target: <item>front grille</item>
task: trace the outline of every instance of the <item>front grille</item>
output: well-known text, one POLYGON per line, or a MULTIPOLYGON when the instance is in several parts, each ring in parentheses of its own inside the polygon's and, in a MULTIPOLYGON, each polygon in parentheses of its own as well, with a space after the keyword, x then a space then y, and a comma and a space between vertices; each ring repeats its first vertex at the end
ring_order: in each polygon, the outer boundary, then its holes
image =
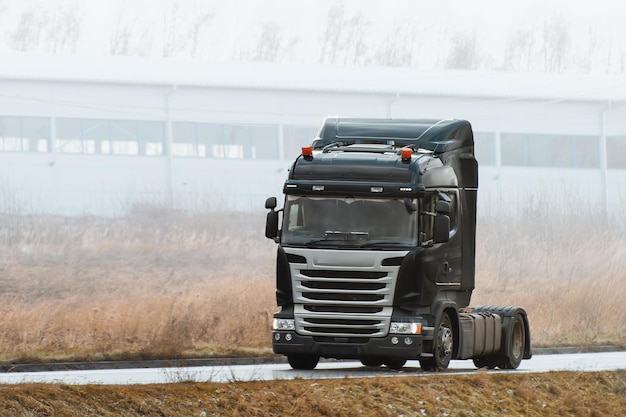
POLYGON ((383 261, 390 257, 403 257, 407 252, 375 251, 320 250, 288 248, 293 253, 306 258, 307 262, 290 263, 294 304, 294 314, 296 321, 296 330, 299 334, 323 337, 356 340, 385 336, 388 331, 393 307, 393 297, 397 273, 400 266, 392 265, 383 265, 383 261))
POLYGON ((308 282, 302 283, 303 286, 312 289, 323 289, 359 291, 362 290, 377 290, 385 288, 385 283, 381 283, 343 282, 318 282, 310 281, 308 282))
POLYGON ((313 312, 324 313, 351 314, 375 314, 383 312, 383 307, 372 307, 350 306, 321 306, 308 304, 304 306, 305 310, 313 312))
POLYGON ((387 276, 387 272, 379 271, 356 271, 334 270, 301 270, 300 273, 306 277, 317 278, 331 278, 354 279, 378 279, 387 276))
POLYGON ((295 298, 298 302, 306 305, 310 303, 317 304, 331 303, 337 305, 344 304, 357 304, 363 306, 380 304, 391 305, 394 277, 389 271, 319 270, 295 270, 294 281, 295 298))
POLYGON ((303 292, 302 296, 310 300, 331 301, 360 302, 369 302, 383 300, 384 296, 383 295, 369 294, 361 294, 348 292, 344 293, 323 293, 303 292))
POLYGON ((369 336, 369 337, 382 336, 386 334, 390 319, 386 317, 346 316, 339 317, 319 316, 307 316, 296 315, 296 327, 301 334, 310 335, 336 337, 369 336))

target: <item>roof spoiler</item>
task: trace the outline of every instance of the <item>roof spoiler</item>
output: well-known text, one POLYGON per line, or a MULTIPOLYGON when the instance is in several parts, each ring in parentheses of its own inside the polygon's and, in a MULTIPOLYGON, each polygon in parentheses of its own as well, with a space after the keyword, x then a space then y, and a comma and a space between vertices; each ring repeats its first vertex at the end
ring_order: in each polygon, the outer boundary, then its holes
POLYGON ((432 151, 436 153, 444 153, 455 149, 474 146, 473 135, 470 123, 466 120, 454 119, 379 119, 330 117, 325 120, 316 138, 312 144, 314 149, 321 149, 329 145, 337 143, 348 145, 363 143, 373 143, 394 145, 398 147, 411 146, 416 149, 420 148, 432 151))

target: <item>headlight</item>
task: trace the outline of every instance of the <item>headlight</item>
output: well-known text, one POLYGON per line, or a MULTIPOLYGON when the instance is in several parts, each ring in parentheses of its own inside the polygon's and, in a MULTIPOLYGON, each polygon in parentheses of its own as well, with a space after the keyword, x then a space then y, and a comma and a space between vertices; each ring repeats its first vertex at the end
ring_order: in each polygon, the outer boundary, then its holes
POLYGON ((281 319, 275 318, 273 321, 273 330, 294 330, 295 328, 295 321, 292 319, 281 319))
POLYGON ((422 327, 421 323, 411 323, 395 322, 391 322, 389 333, 396 334, 421 334, 422 327))

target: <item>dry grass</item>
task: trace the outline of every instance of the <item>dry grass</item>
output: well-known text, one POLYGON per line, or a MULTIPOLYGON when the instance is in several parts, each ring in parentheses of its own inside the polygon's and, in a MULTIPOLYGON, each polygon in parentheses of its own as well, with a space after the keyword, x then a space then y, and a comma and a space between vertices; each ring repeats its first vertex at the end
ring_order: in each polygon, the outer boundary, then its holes
POLYGON ((482 219, 478 229, 477 268, 477 281, 472 304, 516 304, 526 308, 530 318, 533 342, 537 346, 611 344, 626 346, 626 310, 623 305, 626 294, 624 275, 626 268, 626 233, 601 222, 594 224, 592 215, 560 216, 537 218, 531 216, 517 220, 507 219, 482 219))
POLYGON ((200 383, 187 383, 133 386, 114 386, 46 384, 23 384, 14 386, 0 385, 0 416, 146 416, 311 416, 458 416, 462 417, 487 416, 621 416, 626 408, 626 371, 582 373, 571 372, 532 374, 478 372, 472 375, 431 375, 427 377, 408 377, 328 380, 301 380, 264 382, 200 383))
MULTIPOLYGON (((274 267, 275 245, 263 237, 264 213, 183 213, 155 207, 142 207, 122 219, 31 217, 0 217, 0 361, 9 362, 35 361, 161 358, 263 354, 270 352, 270 321, 274 309, 274 267)), ((530 215, 517 220, 490 218, 480 219, 477 254, 477 288, 472 304, 518 304, 528 309, 534 343, 541 345, 593 344, 608 343, 626 346, 626 311, 623 307, 626 291, 622 276, 626 268, 626 234, 601 224, 589 225, 589 215, 566 218, 537 218, 530 215)))

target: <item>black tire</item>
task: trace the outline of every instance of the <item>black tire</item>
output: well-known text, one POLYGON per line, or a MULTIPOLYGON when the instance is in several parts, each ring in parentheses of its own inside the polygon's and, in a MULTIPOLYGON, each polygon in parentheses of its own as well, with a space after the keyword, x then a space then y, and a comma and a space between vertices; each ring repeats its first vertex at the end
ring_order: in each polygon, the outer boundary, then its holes
POLYGON ((490 356, 486 356, 488 357, 482 357, 474 358, 473 361, 474 365, 479 369, 484 368, 491 369, 495 369, 498 365, 499 361, 499 357, 490 356))
POLYGON ((287 357, 289 365, 294 369, 299 370, 310 370, 314 369, 317 365, 319 361, 320 357, 313 355, 288 355, 287 357))
POLYGON ((452 358, 454 342, 454 331, 451 320, 448 313, 444 312, 442 316, 434 336, 433 345, 433 358, 428 358, 420 359, 420 366, 425 371, 437 371, 446 369, 449 365, 449 363, 452 358))
POLYGON ((364 366, 371 367, 379 367, 384 364, 383 360, 375 357, 366 357, 368 358, 363 358, 362 357, 361 362, 364 366))
POLYGON ((510 327, 508 334, 507 346, 508 356, 501 356, 498 365, 502 369, 517 369, 519 366, 523 358, 526 339, 524 320, 522 319, 521 315, 517 314, 511 318, 510 327))
POLYGON ((406 363, 408 359, 400 358, 388 358, 390 359, 385 359, 384 362, 385 366, 391 369, 396 370, 401 370, 406 363))

